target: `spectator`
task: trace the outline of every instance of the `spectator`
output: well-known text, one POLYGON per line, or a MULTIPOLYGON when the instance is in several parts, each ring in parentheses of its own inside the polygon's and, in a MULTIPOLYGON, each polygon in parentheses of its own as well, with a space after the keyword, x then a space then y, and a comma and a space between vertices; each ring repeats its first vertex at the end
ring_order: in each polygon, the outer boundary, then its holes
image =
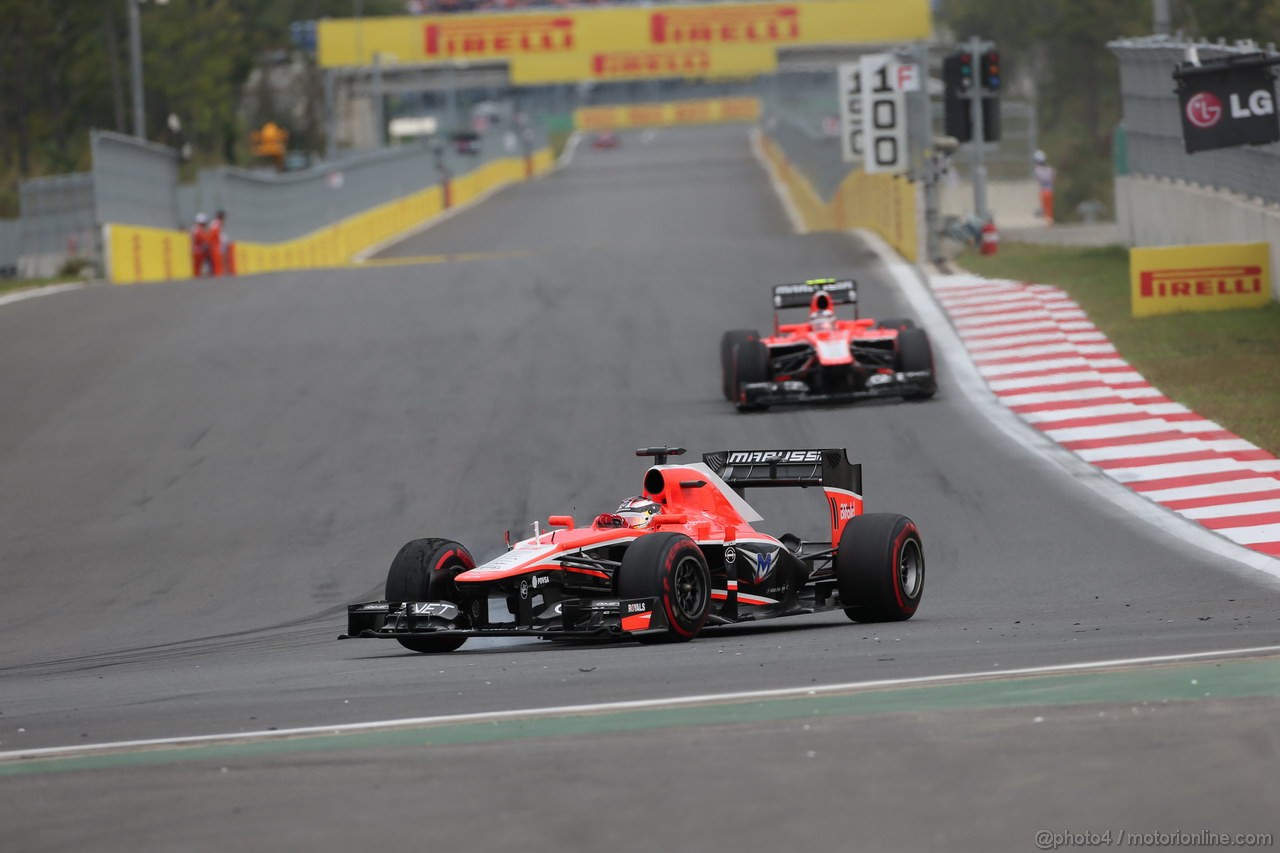
POLYGON ((224 210, 218 210, 212 222, 209 226, 207 234, 207 243, 213 276, 220 276, 224 275, 225 259, 225 250, 222 233, 225 220, 225 214, 224 210))
POLYGON ((203 274, 204 266, 209 257, 207 218, 203 212, 196 214, 190 233, 193 267, 193 275, 198 278, 203 274))
POLYGON ((1035 150, 1034 155, 1034 175, 1039 188, 1040 212, 1050 226, 1054 223, 1054 187, 1056 176, 1056 170, 1047 163, 1047 158, 1043 150, 1035 150))

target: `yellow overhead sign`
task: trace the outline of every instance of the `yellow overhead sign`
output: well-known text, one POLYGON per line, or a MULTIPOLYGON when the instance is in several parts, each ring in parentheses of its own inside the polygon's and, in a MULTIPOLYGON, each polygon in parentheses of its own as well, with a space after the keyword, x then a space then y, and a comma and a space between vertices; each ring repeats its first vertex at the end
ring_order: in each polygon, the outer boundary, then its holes
POLYGON ((1268 243, 1209 244, 1183 246, 1132 248, 1130 253, 1132 314, 1137 317, 1176 312, 1219 310, 1264 306, 1271 301, 1271 275, 1268 243))
POLYGON ((932 33, 929 0, 799 0, 789 3, 729 3, 652 7, 629 6, 558 11, 320 20, 318 27, 318 62, 323 68, 369 66, 377 54, 383 63, 432 64, 506 61, 514 83, 573 82, 594 79, 631 79, 661 76, 728 76, 769 72, 776 67, 776 49, 812 45, 882 44, 925 39, 932 33))

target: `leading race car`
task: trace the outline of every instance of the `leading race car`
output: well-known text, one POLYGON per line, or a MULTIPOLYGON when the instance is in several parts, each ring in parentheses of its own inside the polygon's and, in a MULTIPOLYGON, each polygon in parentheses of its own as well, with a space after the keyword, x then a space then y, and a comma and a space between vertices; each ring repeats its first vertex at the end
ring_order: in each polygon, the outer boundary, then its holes
POLYGON ((841 608, 855 622, 911 619, 920 603, 926 571, 921 536, 911 519, 897 514, 863 514, 861 466, 849 462, 845 449, 724 451, 705 454, 702 463, 667 464, 668 457, 684 454, 682 448, 656 447, 637 450, 637 455, 656 459, 643 477, 643 492, 580 528, 570 516, 550 516, 545 533, 535 524, 533 537, 512 545, 498 557, 478 566, 463 544, 440 538, 416 539, 403 546, 389 569, 384 600, 349 605, 347 633, 340 638, 389 638, 416 652, 453 652, 471 636, 524 636, 550 639, 628 637, 644 642, 692 640, 703 628, 841 608), (752 527, 762 519, 744 498, 745 489, 765 487, 821 487, 829 514, 830 541, 804 541, 789 533, 776 538, 752 527), (492 617, 490 601, 505 605, 505 618, 492 617))
POLYGON ((858 316, 856 285, 852 280, 816 279, 802 283, 777 285, 773 290, 774 334, 765 337, 753 330, 726 331, 721 340, 721 360, 724 396, 741 411, 762 411, 774 405, 841 402, 882 397, 900 397, 910 400, 924 400, 934 395, 937 386, 933 355, 927 333, 906 318, 877 321, 858 316), (780 323, 779 310, 809 307, 808 322, 780 323), (852 319, 838 318, 836 306, 853 305, 852 319))

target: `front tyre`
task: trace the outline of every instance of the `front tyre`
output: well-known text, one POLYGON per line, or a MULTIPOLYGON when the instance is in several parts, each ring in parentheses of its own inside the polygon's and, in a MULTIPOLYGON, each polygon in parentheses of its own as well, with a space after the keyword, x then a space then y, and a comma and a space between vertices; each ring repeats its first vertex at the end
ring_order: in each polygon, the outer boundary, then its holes
MULTIPOLYGON (((446 601, 457 604, 460 599, 453 579, 460 573, 475 566, 475 561, 465 547, 451 540, 436 538, 411 540, 400 549, 389 569, 385 590, 385 600, 400 602, 446 601)), ((441 653, 454 651, 465 643, 467 637, 424 637, 396 638, 402 646, 416 652, 425 653, 441 653)))
POLYGON ((618 594, 620 598, 656 598, 665 615, 668 626, 666 633, 640 634, 634 638, 643 643, 688 641, 697 635, 706 623, 710 610, 711 583, 709 570, 703 553, 690 537, 679 532, 645 534, 626 549, 619 571, 618 594))
POLYGON ((921 537, 914 523, 906 516, 884 513, 858 515, 847 523, 841 535, 835 562, 838 590, 845 613, 851 620, 862 622, 903 621, 914 615, 921 600, 925 575, 925 562, 921 537))
POLYGON ((733 358, 734 366, 733 399, 739 411, 761 411, 769 409, 767 405, 745 403, 742 388, 746 384, 773 382, 773 368, 769 348, 764 342, 755 339, 741 342, 734 351, 733 358))
POLYGON ((936 393, 937 387, 935 363, 929 339, 925 330, 917 328, 902 330, 898 335, 897 370, 904 372, 928 372, 928 378, 919 380, 921 387, 918 392, 904 396, 909 400, 921 400, 930 398, 936 393))
POLYGON ((726 400, 733 401, 735 397, 734 378, 735 374, 734 363, 734 354, 737 347, 748 340, 758 340, 759 336, 758 332, 754 330, 732 330, 724 333, 720 345, 720 356, 722 372, 722 391, 726 400))

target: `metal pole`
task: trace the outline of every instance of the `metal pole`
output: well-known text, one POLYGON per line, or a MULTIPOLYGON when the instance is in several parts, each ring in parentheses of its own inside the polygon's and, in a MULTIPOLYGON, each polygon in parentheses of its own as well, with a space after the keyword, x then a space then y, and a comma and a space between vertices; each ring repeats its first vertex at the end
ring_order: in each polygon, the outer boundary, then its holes
POLYGON ((1169 0, 1153 0, 1154 33, 1158 35, 1168 35, 1170 32, 1170 11, 1169 0))
POLYGON ((987 176, 984 158, 983 99, 981 80, 981 54, 988 44, 975 36, 968 43, 967 48, 971 54, 975 73, 971 93, 971 105, 972 136, 971 145, 972 170, 975 216, 984 223, 990 219, 987 200, 987 176))
POLYGON ((933 148, 933 128, 931 102, 929 91, 929 52, 927 43, 918 43, 910 49, 910 59, 919 69, 920 90, 913 95, 916 105, 918 132, 912 142, 912 171, 921 181, 924 195, 925 259, 932 262, 942 259, 939 234, 940 206, 937 171, 933 148))
POLYGON ((126 5, 129 33, 132 100, 133 116, 133 135, 141 140, 146 138, 142 57, 139 0, 126 0, 126 5))
POLYGON ((375 147, 380 149, 386 147, 386 124, 384 112, 383 77, 382 78, 381 52, 375 52, 373 58, 372 86, 373 109, 375 125, 375 147))
POLYGON ((451 62, 447 67, 447 108, 450 124, 450 132, 459 132, 459 111, 455 63, 451 62))
POLYGON ((332 160, 336 153, 337 142, 336 137, 336 97, 334 71, 327 68, 323 73, 325 120, 325 160, 332 160))

